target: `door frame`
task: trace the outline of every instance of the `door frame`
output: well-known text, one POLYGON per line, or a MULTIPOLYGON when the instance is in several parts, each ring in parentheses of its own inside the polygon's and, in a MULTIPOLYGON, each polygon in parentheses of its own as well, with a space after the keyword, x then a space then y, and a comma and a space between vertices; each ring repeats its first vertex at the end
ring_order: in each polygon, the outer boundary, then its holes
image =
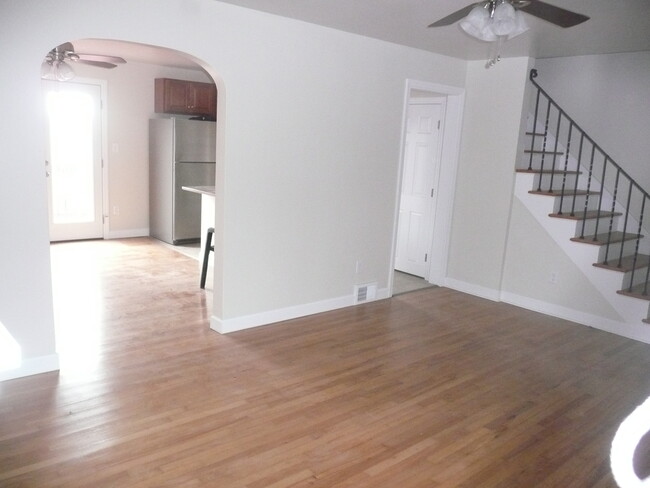
POLYGON ((410 94, 414 91, 428 92, 432 98, 446 98, 446 106, 443 125, 444 129, 440 143, 440 161, 436 176, 437 190, 433 221, 433 235, 430 252, 430 266, 428 274, 425 278, 427 282, 441 286, 445 284, 450 241, 457 169, 459 160, 465 90, 461 88, 416 80, 407 79, 405 85, 400 148, 400 155, 395 193, 395 206, 390 267, 388 279, 388 286, 391 297, 393 293, 394 271, 402 181, 406 136, 408 109, 409 104, 413 98, 410 94))
MULTIPOLYGON (((101 211, 102 223, 102 239, 105 239, 109 232, 109 220, 108 175, 107 120, 107 105, 106 101, 107 91, 107 80, 81 77, 75 77, 74 79, 60 83, 93 85, 99 87, 100 109, 100 131, 101 177, 102 199, 101 197, 102 207, 101 211)), ((49 144, 49 132, 47 135, 47 144, 49 144)))

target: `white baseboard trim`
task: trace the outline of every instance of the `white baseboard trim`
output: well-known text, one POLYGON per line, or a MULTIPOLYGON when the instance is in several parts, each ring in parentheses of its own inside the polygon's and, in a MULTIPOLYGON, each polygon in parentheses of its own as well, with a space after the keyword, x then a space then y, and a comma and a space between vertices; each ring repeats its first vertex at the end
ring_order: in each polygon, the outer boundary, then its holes
POLYGON ((104 239, 117 239, 126 238, 145 237, 149 237, 149 228, 144 228, 142 229, 132 229, 122 230, 110 231, 104 235, 104 239))
POLYGON ((446 278, 443 286, 462 292, 494 301, 500 301, 501 297, 501 293, 497 290, 470 283, 465 282, 449 278, 446 278))
POLYGON ((20 366, 18 368, 2 371, 0 371, 0 381, 4 381, 59 370, 59 357, 57 353, 52 355, 23 359, 20 366))
POLYGON ((650 326, 644 323, 634 324, 618 321, 572 309, 563 306, 542 301, 508 292, 501 292, 501 301, 513 305, 533 311, 570 321, 632 339, 642 342, 650 344, 650 326))
POLYGON ((574 322, 581 325, 591 327, 642 342, 650 344, 650 325, 642 323, 629 323, 598 316, 559 305, 507 292, 502 292, 457 280, 446 278, 444 286, 452 289, 494 301, 499 301, 554 317, 574 322))
MULTIPOLYGON (((224 320, 213 315, 210 319, 210 328, 222 334, 268 325, 279 322, 356 305, 353 296, 349 295, 331 299, 278 309, 224 320)), ((384 288, 378 290, 374 301, 385 299, 390 297, 390 293, 388 288, 384 288)), ((366 301, 360 304, 370 303, 370 301, 366 301)))

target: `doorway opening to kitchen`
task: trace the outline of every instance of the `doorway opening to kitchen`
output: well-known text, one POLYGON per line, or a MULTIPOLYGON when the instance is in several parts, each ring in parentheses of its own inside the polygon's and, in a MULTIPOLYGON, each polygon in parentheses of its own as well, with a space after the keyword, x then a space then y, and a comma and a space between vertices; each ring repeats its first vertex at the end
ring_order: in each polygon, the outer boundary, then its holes
POLYGON ((178 311, 155 311, 156 307, 165 308, 169 302, 164 293, 181 296, 183 303, 200 312, 212 309, 213 293, 212 279, 207 293, 199 288, 200 264, 150 237, 149 192, 149 120, 170 116, 157 113, 154 101, 155 79, 180 79, 198 83, 216 83, 213 75, 199 65, 197 58, 168 49, 122 41, 91 39, 81 39, 65 45, 74 46, 75 52, 122 56, 127 60, 115 68, 66 61, 74 71, 74 79, 66 81, 43 81, 44 107, 47 111, 47 165, 51 221, 51 262, 56 342, 62 372, 67 375, 95 374, 103 368, 99 347, 108 336, 116 334, 126 320, 131 320, 132 334, 144 333, 148 323, 155 322, 159 325, 178 311), (73 225, 86 224, 92 217, 101 224, 90 232, 70 231, 73 225), (64 226, 69 233, 59 233, 57 226, 64 226), (114 285, 120 279, 129 285, 114 285))

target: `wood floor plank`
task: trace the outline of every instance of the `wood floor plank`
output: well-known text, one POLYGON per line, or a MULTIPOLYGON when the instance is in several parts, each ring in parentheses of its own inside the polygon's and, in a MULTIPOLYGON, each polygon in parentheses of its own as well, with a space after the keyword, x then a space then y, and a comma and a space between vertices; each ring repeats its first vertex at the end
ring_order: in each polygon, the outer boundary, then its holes
POLYGON ((61 348, 61 371, 0 383, 0 487, 194 487, 245 488, 294 487, 615 487, 608 460, 610 443, 619 423, 650 394, 650 346, 557 319, 442 288, 431 288, 385 300, 222 336, 209 329, 211 292, 198 289, 198 263, 148 238, 55 244, 52 248, 57 335, 61 348))

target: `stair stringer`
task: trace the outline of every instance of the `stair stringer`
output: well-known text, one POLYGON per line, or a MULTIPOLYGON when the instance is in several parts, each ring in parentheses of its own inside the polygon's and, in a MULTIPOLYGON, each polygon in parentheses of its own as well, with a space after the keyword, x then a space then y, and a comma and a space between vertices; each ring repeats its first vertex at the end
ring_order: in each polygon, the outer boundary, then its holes
POLYGON ((576 221, 549 217, 554 207, 554 198, 543 197, 529 193, 536 175, 517 172, 515 180, 515 196, 528 210, 538 223, 584 275, 605 300, 617 313, 621 318, 620 322, 611 319, 592 316, 585 320, 584 312, 576 311, 575 315, 562 317, 593 327, 650 344, 650 327, 640 321, 648 317, 650 303, 647 301, 615 293, 622 288, 622 273, 593 266, 598 260, 599 249, 595 246, 574 242, 569 239, 576 234, 576 221))

